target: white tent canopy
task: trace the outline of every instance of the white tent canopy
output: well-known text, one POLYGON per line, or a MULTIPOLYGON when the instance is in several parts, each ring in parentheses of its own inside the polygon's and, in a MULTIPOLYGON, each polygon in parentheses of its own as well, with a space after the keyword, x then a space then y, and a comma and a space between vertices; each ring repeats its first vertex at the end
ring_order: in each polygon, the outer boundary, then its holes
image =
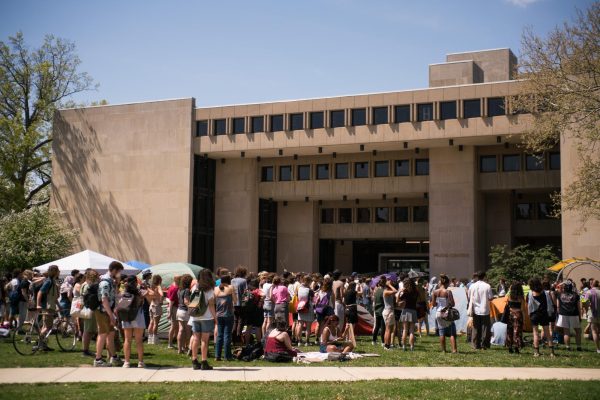
POLYGON ((101 274, 105 273, 108 269, 110 263, 114 261, 118 261, 122 263, 124 267, 123 273, 127 275, 133 274, 137 274, 139 270, 120 261, 102 254, 90 250, 86 250, 39 266, 33 269, 42 273, 46 272, 51 265, 57 265, 60 270, 60 277, 64 277, 69 275, 74 268, 83 273, 87 268, 91 268, 97 271, 101 274))

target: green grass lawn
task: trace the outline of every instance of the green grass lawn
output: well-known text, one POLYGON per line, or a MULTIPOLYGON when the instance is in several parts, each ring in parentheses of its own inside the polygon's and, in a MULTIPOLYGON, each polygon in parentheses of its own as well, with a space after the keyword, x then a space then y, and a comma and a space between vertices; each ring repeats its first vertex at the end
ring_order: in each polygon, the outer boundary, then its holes
MULTIPOLYGON (((600 368, 600 355, 595 352, 593 342, 583 339, 584 352, 566 351, 562 346, 556 351, 557 357, 551 360, 548 349, 541 349, 544 356, 534 359, 531 345, 524 348, 521 355, 510 355, 505 348, 494 347, 486 351, 474 351, 465 341, 465 336, 459 337, 459 354, 441 354, 437 337, 432 336, 417 339, 414 352, 404 352, 397 348, 387 352, 380 346, 371 346, 370 337, 359 337, 357 352, 380 354, 380 357, 354 360, 344 364, 350 366, 476 366, 525 367, 565 367, 600 368)), ((93 360, 89 357, 83 357, 80 352, 63 353, 57 350, 53 352, 36 354, 32 356, 20 356, 14 349, 10 340, 4 339, 0 344, 0 368, 23 367, 52 367, 90 365, 93 360)), ((145 345, 145 362, 150 367, 187 367, 191 365, 190 359, 183 355, 177 355, 174 350, 168 350, 165 343, 158 345, 145 345)), ((247 363, 239 361, 231 362, 217 362, 210 360, 211 364, 217 367, 222 366, 274 366, 274 364, 263 361, 258 361, 247 363)), ((301 347, 302 351, 318 351, 317 346, 301 347)), ((325 362, 316 365, 323 366, 339 366, 339 363, 325 362)), ((52 337, 49 342, 51 347, 58 349, 52 337)), ((531 339, 531 334, 525 337, 531 339)), ((211 346, 211 352, 215 349, 211 346)), ((132 360, 137 358, 133 355, 132 360)))
POLYGON ((530 400, 545 399, 579 399, 594 398, 594 393, 598 393, 598 382, 556 381, 410 381, 395 380, 391 381, 363 381, 333 384, 329 383, 317 383, 253 382, 251 386, 244 382, 210 383, 206 382, 173 384, 147 383, 104 384, 100 383, 15 385, 0 385, 0 399, 16 399, 59 398, 63 400, 86 398, 86 400, 125 399, 164 400, 175 399, 215 399, 224 397, 234 399, 305 399, 376 399, 409 399, 414 398, 431 400, 442 399, 468 399, 505 400, 519 397, 530 400))

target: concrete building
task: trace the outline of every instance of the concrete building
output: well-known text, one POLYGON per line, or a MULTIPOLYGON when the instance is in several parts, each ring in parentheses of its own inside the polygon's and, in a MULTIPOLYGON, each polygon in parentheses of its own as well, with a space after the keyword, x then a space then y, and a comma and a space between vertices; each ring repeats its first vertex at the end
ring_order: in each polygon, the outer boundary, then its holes
POLYGON ((447 55, 446 63, 429 65, 429 88, 348 96, 196 108, 194 98, 60 110, 55 115, 52 207, 62 210, 68 223, 81 230, 80 245, 122 259, 138 259, 146 262, 189 261, 206 267, 247 265, 250 270, 330 271, 337 268, 347 273, 417 268, 464 278, 484 267, 491 245, 551 244, 562 248, 563 257, 582 256, 600 258, 600 221, 590 221, 583 232, 578 227, 577 214, 567 214, 560 220, 550 218, 552 194, 571 180, 576 159, 569 143, 542 155, 528 155, 519 147, 520 135, 528 127, 531 117, 511 109, 511 96, 518 93, 520 83, 512 78, 517 59, 508 48, 447 55))

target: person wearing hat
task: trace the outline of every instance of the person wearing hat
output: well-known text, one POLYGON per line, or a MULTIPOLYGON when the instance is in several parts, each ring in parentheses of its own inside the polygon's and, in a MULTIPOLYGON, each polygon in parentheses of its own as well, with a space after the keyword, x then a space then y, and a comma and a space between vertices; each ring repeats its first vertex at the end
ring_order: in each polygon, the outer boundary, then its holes
MULTIPOLYGON (((146 290, 151 287, 152 273, 151 268, 147 268, 142 271, 142 283, 140 288, 143 290, 146 290)), ((148 327, 150 323, 150 303, 144 295, 144 300, 142 308, 145 322, 145 326, 148 327)))

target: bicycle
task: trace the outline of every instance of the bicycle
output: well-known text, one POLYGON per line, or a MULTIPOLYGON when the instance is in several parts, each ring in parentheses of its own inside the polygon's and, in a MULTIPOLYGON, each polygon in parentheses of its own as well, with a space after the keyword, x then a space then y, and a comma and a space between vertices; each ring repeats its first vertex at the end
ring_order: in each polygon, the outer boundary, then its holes
POLYGON ((76 333, 77 331, 73 320, 69 317, 65 318, 61 316, 59 311, 55 316, 51 328, 42 336, 40 333, 40 326, 41 318, 49 313, 45 312, 39 313, 35 313, 30 320, 25 321, 21 328, 13 330, 13 346, 18 353, 25 356, 34 354, 39 350, 44 349, 51 335, 55 335, 57 343, 60 349, 65 352, 73 351, 77 344, 78 339, 76 333))

